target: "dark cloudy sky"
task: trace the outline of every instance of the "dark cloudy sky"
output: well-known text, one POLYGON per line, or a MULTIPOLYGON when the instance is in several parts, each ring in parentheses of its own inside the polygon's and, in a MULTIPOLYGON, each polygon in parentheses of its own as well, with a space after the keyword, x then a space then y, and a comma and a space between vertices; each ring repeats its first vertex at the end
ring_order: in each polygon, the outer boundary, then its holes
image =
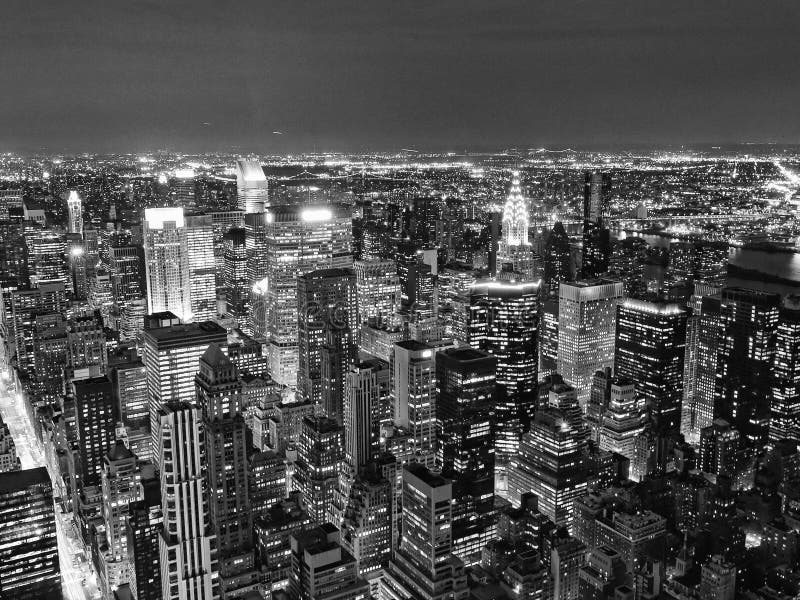
POLYGON ((413 147, 460 150, 468 146, 569 145, 751 141, 800 142, 800 3, 796 0, 528 0, 524 1, 242 0, 229 1, 1 0, 0 15, 0 150, 122 151, 164 147, 188 151, 233 148, 265 152, 332 149, 349 150, 413 147))

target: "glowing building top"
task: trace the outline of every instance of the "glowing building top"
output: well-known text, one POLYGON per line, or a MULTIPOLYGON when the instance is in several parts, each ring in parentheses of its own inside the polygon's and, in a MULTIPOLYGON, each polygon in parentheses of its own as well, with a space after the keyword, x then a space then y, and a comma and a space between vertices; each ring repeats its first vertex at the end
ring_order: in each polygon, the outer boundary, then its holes
POLYGON ((236 166, 238 208, 248 213, 263 212, 265 207, 269 206, 268 193, 268 182, 260 162, 252 160, 238 160, 236 166))
POLYGON ((71 190, 67 199, 68 213, 68 229, 69 233, 83 234, 82 204, 81 199, 76 190, 71 190))
POLYGON ((512 181, 508 196, 503 209, 503 239, 506 245, 513 246, 528 245, 528 233, 529 219, 527 202, 522 194, 518 170, 512 173, 512 181))

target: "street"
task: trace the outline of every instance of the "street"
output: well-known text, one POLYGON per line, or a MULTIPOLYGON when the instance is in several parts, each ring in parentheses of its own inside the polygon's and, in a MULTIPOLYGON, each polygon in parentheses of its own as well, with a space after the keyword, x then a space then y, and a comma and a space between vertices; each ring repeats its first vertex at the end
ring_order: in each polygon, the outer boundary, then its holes
MULTIPOLYGON (((44 451, 35 435, 23 406, 23 398, 16 396, 4 365, 0 365, 0 414, 7 425, 14 440, 22 469, 47 467, 52 481, 55 496, 63 494, 63 484, 58 473, 54 473, 53 465, 47 464, 44 451)), ((63 513, 56 502, 55 507, 59 554, 64 596, 69 600, 96 600, 102 597, 91 568, 86 562, 80 541, 75 535, 71 513, 63 513)))

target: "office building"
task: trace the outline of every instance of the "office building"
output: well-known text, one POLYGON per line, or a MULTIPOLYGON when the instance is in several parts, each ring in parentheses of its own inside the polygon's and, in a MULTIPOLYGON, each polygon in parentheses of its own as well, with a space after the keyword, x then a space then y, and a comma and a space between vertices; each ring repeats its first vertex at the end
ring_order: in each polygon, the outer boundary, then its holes
POLYGON ((380 450, 380 431, 382 425, 387 425, 391 419, 391 409, 389 368, 385 362, 375 359, 354 364, 345 375, 344 409, 345 457, 349 469, 353 474, 357 473, 377 456, 380 450))
POLYGON ((185 321, 202 321, 212 319, 217 315, 216 302, 216 267, 214 255, 213 234, 213 223, 210 215, 190 215, 185 217, 185 228, 188 276, 190 304, 190 314, 185 316, 185 321))
POLYGON ((173 176, 169 180, 169 194, 172 205, 181 209, 187 212, 193 211, 196 207, 196 182, 195 178, 196 174, 194 170, 189 168, 176 169, 173 176))
POLYGON ((68 216, 68 233, 83 235, 83 230, 82 201, 76 190, 70 190, 67 200, 68 216))
POLYGON ((294 533, 291 537, 291 547, 292 565, 289 589, 292 597, 301 600, 367 600, 370 596, 368 583, 359 577, 357 563, 351 554, 342 548, 340 541, 340 531, 328 523, 309 530, 294 533))
POLYGON ((617 510, 609 517, 599 517, 596 522, 597 545, 611 548, 618 553, 630 572, 640 571, 650 559, 664 561, 666 557, 666 519, 650 510, 639 510, 633 511, 617 510))
POLYGON ((130 550, 125 526, 129 512, 129 504, 141 500, 143 493, 139 463, 136 456, 119 441, 106 453, 101 479, 101 486, 103 498, 102 515, 107 549, 102 554, 103 575, 101 579, 105 584, 105 591, 108 596, 119 587, 129 583, 130 550))
POLYGON ((72 386, 76 415, 76 428, 78 440, 79 467, 77 471, 81 485, 86 486, 96 485, 100 483, 106 455, 115 445, 116 425, 118 418, 118 409, 114 398, 113 387, 108 377, 102 376, 72 381, 72 386))
POLYGON ((476 282, 470 289, 469 342, 472 347, 489 353, 497 359, 496 382, 506 393, 498 399, 496 410, 496 421, 498 425, 495 437, 496 463, 496 474, 502 488, 506 476, 508 460, 517 452, 521 434, 532 413, 532 403, 538 378, 539 282, 498 281, 476 282))
POLYGON ((148 399, 147 372, 143 362, 136 357, 129 355, 111 366, 110 372, 115 400, 119 408, 121 422, 125 426, 129 449, 141 460, 148 460, 152 458, 150 428, 150 407, 148 399))
POLYGON ((545 287, 549 296, 557 299, 561 282, 567 282, 572 280, 571 261, 571 254, 569 238, 562 223, 558 221, 554 225, 547 240, 545 248, 543 264, 544 271, 543 276, 545 287))
POLYGON ((508 195, 502 212, 502 237, 498 247, 497 260, 500 265, 510 264, 513 270, 521 274, 524 280, 532 280, 539 275, 539 271, 535 254, 528 238, 529 214, 528 202, 523 195, 518 172, 514 170, 508 195))
POLYGON ((236 166, 237 199, 238 209, 247 213, 261 213, 269 205, 268 182, 263 169, 259 161, 242 159, 237 161, 236 166))
POLYGON ((479 562, 482 548, 495 537, 494 493, 495 489, 493 423, 493 401, 495 397, 496 357, 470 347, 438 351, 436 358, 436 410, 439 429, 438 440, 438 462, 443 476, 451 480, 453 497, 452 520, 452 552, 468 566, 479 562))
POLYGON ((703 284, 696 284, 687 306, 689 313, 686 328, 686 343, 683 379, 683 394, 681 410, 681 425, 680 432, 689 443, 695 444, 699 441, 700 429, 710 424, 713 410, 706 412, 703 398, 707 395, 713 407, 713 375, 716 369, 716 335, 711 335, 719 325, 718 314, 719 302, 706 302, 706 309, 715 308, 703 320, 703 296, 713 296, 722 290, 703 284), (705 391, 700 385, 701 368, 705 375, 705 391), (704 333, 701 345, 701 329, 704 333))
POLYGON ((294 474, 294 485, 302 494, 304 508, 314 522, 321 525, 331 520, 335 493, 338 488, 340 471, 344 460, 344 431, 336 421, 323 417, 307 417, 303 419, 294 474))
POLYGON ((599 445, 601 449, 624 456, 629 459, 631 463, 630 478, 639 482, 645 474, 637 472, 633 467, 637 457, 637 439, 643 434, 648 423, 648 415, 644 398, 633 381, 620 377, 615 377, 611 382, 608 402, 600 421, 599 432, 599 445))
MULTIPOLYGON (((338 268, 318 270, 297 277, 298 350, 298 394, 301 399, 316 404, 322 404, 322 348, 328 336, 343 337, 347 359, 355 359, 356 348, 352 338, 353 332, 358 330, 356 321, 357 315, 356 278, 352 270, 338 268)), ((341 404, 323 407, 329 417, 341 422, 342 416, 341 404)), ((338 341, 331 338, 332 346, 338 341)), ((345 371, 350 364, 344 364, 345 371)))
POLYGON ((400 289, 400 312, 408 318, 410 322, 422 321, 433 318, 437 313, 435 277, 436 273, 434 267, 436 263, 435 258, 433 264, 425 260, 425 253, 418 243, 403 239, 398 245, 395 259, 400 289))
POLYGON ((227 311, 241 326, 245 326, 248 313, 250 296, 250 289, 248 273, 248 260, 246 244, 246 231, 241 228, 233 228, 224 235, 222 285, 226 298, 226 305, 227 311))
MULTIPOLYGON (((297 276, 321 269, 352 267, 352 225, 350 207, 337 205, 278 206, 267 209, 260 227, 253 226, 253 249, 248 248, 249 260, 264 260, 258 279, 253 279, 254 293, 252 308, 256 320, 261 316, 270 315, 263 332, 268 343, 267 350, 271 376, 278 384, 292 386, 297 384, 298 362, 298 325, 297 276), (263 306, 255 306, 258 300, 263 306)), ((259 338, 258 327, 254 327, 254 337, 259 338)))
POLYGON ((143 299, 146 293, 143 249, 139 246, 125 245, 127 246, 112 246, 108 249, 109 257, 109 273, 111 280, 113 301, 119 307, 124 307, 130 303, 143 299))
POLYGON ((765 442, 768 434, 766 423, 769 417, 770 403, 769 399, 772 382, 772 367, 775 354, 775 337, 778 325, 780 302, 780 295, 738 288, 723 288, 720 299, 720 318, 721 334, 718 347, 714 416, 720 416, 726 419, 752 441, 765 442))
POLYGON ((447 598, 461 600, 470 596, 463 562, 452 554, 452 486, 449 480, 432 473, 419 463, 407 465, 403 468, 402 483, 402 538, 381 584, 381 596, 391 598, 412 598, 424 600, 447 598))
POLYGON ((574 282, 562 283, 559 292, 558 359, 558 371, 564 379, 577 389, 580 403, 583 408, 588 400, 592 378, 595 372, 609 366, 613 366, 615 342, 617 305, 621 302, 623 295, 623 283, 600 280, 574 282))
POLYGON ((630 580, 626 570, 626 566, 618 552, 611 548, 604 546, 599 546, 592 549, 589 554, 587 563, 580 568, 579 575, 579 590, 578 597, 584 600, 606 600, 612 598, 618 599, 617 590, 626 587, 630 580))
POLYGON ((170 311, 184 321, 191 321, 191 292, 189 274, 188 250, 183 209, 179 208, 146 208, 143 224, 144 252, 148 306, 149 314, 170 311))
POLYGON ((158 412, 162 404, 171 401, 193 402, 195 398, 195 375, 198 370, 198 361, 212 342, 225 348, 227 340, 226 330, 212 321, 146 329, 143 338, 144 351, 143 356, 146 370, 151 433, 154 453, 158 445, 158 412))
POLYGON ((733 600, 736 596, 736 577, 737 569, 735 564, 725 561, 722 556, 715 555, 702 565, 701 570, 700 597, 710 600, 733 600))
POLYGON ((553 407, 537 411, 530 430, 522 436, 519 453, 510 460, 508 480, 508 497, 515 505, 519 505, 524 494, 530 491, 538 495, 538 509, 558 526, 571 527, 574 519, 574 501, 586 493, 587 477, 581 454, 582 441, 580 433, 569 423, 569 415, 553 407))
POLYGON ((32 469, 0 473, 0 565, 0 598, 19 600, 40 600, 44 598, 61 599, 62 588, 52 487, 46 467, 32 469))
POLYGON ((610 206, 610 200, 612 183, 610 173, 595 171, 585 173, 583 212, 583 250, 581 274, 583 279, 590 279, 599 277, 608 271, 611 251, 610 235, 605 222, 610 206))
POLYGON ((390 260, 360 260, 354 262, 354 270, 356 278, 356 289, 358 305, 358 325, 371 321, 378 325, 391 323, 400 305, 400 283, 395 262, 390 260))
POLYGON ((128 506, 128 516, 126 522, 126 531, 130 560, 130 570, 129 583, 132 594, 137 600, 162 600, 159 541, 163 523, 163 516, 159 481, 155 478, 142 482, 142 498, 128 506))
POLYGON ((433 346, 412 340, 395 343, 393 364, 394 363, 393 391, 394 401, 394 424, 409 431, 414 460, 432 468, 435 463, 436 441, 436 411, 435 352, 433 346))
POLYGON ((618 306, 614 366, 616 375, 629 378, 635 383, 638 393, 642 395, 648 406, 655 430, 666 433, 679 431, 681 418, 681 402, 683 395, 683 382, 687 312, 677 304, 656 303, 627 298, 618 306))
POLYGON ((21 469, 21 461, 17 455, 15 443, 7 424, 3 422, 2 417, 0 417, 0 473, 12 471, 16 471, 21 469))
POLYGON ((171 401, 157 408, 157 456, 159 460, 163 522, 159 543, 159 556, 162 594, 165 600, 180 600, 186 598, 218 598, 220 593, 216 542, 210 519, 206 472, 207 466, 203 441, 205 433, 200 409, 186 402, 171 401))
POLYGON ((775 352, 772 368, 774 376, 772 391, 769 439, 774 444, 783 439, 800 439, 800 304, 794 296, 785 299, 779 313, 775 352))
POLYGON ((258 581, 252 543, 252 515, 250 503, 246 430, 243 414, 241 383, 238 370, 217 344, 210 344, 199 361, 199 370, 195 378, 198 406, 202 413, 205 432, 205 455, 209 510, 212 528, 217 543, 221 591, 224 597, 240 595, 256 588, 258 581))
POLYGON ((350 488, 341 526, 341 545, 357 560, 359 577, 369 582, 374 596, 378 586, 378 581, 383 569, 387 568, 392 548, 393 534, 392 530, 394 505, 394 482, 382 477, 377 469, 365 471, 355 479, 350 488))

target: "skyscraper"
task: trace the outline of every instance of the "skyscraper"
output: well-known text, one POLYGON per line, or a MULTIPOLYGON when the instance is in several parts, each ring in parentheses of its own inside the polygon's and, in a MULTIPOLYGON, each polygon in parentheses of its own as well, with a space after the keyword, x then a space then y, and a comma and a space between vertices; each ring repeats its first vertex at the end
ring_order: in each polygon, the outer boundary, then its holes
POLYGON ((432 318, 436 312, 435 299, 435 285, 432 265, 425 262, 423 252, 418 243, 406 240, 398 244, 396 259, 398 277, 400 288, 400 304, 401 312, 406 315, 413 321, 428 319, 432 318))
POLYGON ((571 527, 574 517, 574 502, 586 492, 586 471, 581 459, 582 435, 570 424, 568 415, 559 409, 548 408, 537 411, 529 432, 523 435, 519 452, 511 461, 508 478, 509 497, 513 503, 519 504, 524 493, 531 491, 537 495, 539 500, 539 510, 559 526, 571 527))
POLYGON ((111 382, 106 376, 72 381, 76 413, 76 424, 78 436, 79 466, 77 470, 81 483, 85 486, 100 484, 106 454, 113 448, 115 441, 116 424, 118 419, 117 409, 111 382))
POLYGON ((721 295, 720 315, 722 332, 718 349, 717 376, 717 387, 715 395, 716 415, 728 420, 752 441, 765 442, 768 431, 765 425, 769 417, 772 378, 771 369, 775 353, 775 335, 777 331, 780 301, 780 295, 739 288, 724 288, 721 295))
POLYGON ((67 200, 68 216, 68 233, 83 235, 83 230, 82 201, 76 190, 70 190, 67 200))
POLYGON ((159 548, 163 519, 159 482, 154 478, 143 484, 142 499, 129 505, 126 531, 131 561, 130 585, 132 593, 137 600, 161 600, 162 596, 159 557, 160 553, 159 548))
POLYGON ((558 296, 560 283, 572 280, 571 267, 571 258, 569 238, 562 223, 558 221, 554 225, 547 240, 544 256, 544 282, 549 295, 554 297, 558 296))
POLYGON ((617 305, 623 297, 623 283, 603 280, 561 282, 559 296, 558 372, 577 389, 580 403, 583 408, 588 400, 592 378, 595 372, 607 366, 613 366, 614 356, 617 305))
POLYGON ((381 584, 383 597, 433 600, 447 593, 449 598, 460 600, 467 598, 469 594, 463 561, 452 555, 452 486, 450 481, 431 472, 422 465, 417 463, 404 466, 402 480, 402 526, 403 536, 381 584))
POLYGON ((212 319, 216 316, 216 293, 215 266, 212 219, 210 215, 191 215, 185 217, 185 229, 190 305, 190 313, 186 316, 186 320, 200 321, 212 319))
MULTIPOLYGON (((265 317, 268 355, 271 375, 277 383, 292 386, 296 385, 298 368, 298 347, 297 276, 319 269, 352 267, 352 224, 350 208, 343 205, 308 205, 304 206, 276 206, 266 210, 262 237, 256 236, 251 261, 262 254, 259 246, 263 246, 264 278, 253 283, 264 297, 262 313, 265 317)), ((254 297, 253 311, 257 310, 254 297)))
POLYGON ((169 192, 173 206, 180 208, 188 212, 196 209, 196 182, 195 178, 196 174, 193 169, 175 169, 174 176, 169 179, 169 192))
POLYGON ((216 542, 210 520, 206 472, 207 466, 203 443, 205 433, 200 409, 186 402, 171 401, 158 408, 157 430, 159 469, 160 473, 163 523, 159 544, 161 584, 164 600, 181 600, 185 598, 218 599, 220 593, 216 542))
MULTIPOLYGON (((302 400, 320 404, 322 400, 322 347, 330 330, 347 330, 351 348, 349 354, 354 358, 355 353, 352 332, 357 329, 356 319, 357 315, 356 279, 352 270, 338 268, 318 270, 299 276, 297 280, 298 348, 298 391, 302 400)), ((328 416, 341 422, 341 405, 325 407, 328 416)))
POLYGON ((614 365, 616 375, 630 378, 649 407, 655 428, 662 432, 679 432, 683 391, 683 380, 687 313, 677 304, 658 303, 627 299, 618 305, 614 365))
POLYGON ((468 565, 478 563, 482 549, 495 535, 494 499, 495 479, 494 475, 493 404, 495 386, 497 357, 476 349, 465 347, 438 352, 436 356, 437 420, 439 425, 438 460, 443 476, 452 480, 453 502, 453 553, 468 565))
POLYGON ((416 461, 432 468, 435 462, 436 434, 436 394, 434 350, 431 346, 414 340, 407 340, 394 345, 394 421, 396 425, 405 428, 410 432, 412 449, 416 461))
POLYGON ((513 270, 522 274, 526 280, 533 280, 537 275, 536 262, 532 247, 528 239, 529 213, 528 203, 522 193, 518 171, 514 171, 508 195, 503 209, 502 226, 502 238, 498 250, 498 260, 500 264, 511 263, 513 270))
POLYGON ((150 329, 144 332, 144 363, 146 371, 151 433, 154 453, 158 447, 158 412, 162 404, 171 401, 192 402, 195 398, 195 375, 198 370, 198 361, 210 344, 215 343, 224 346, 228 340, 226 330, 212 321, 150 329))
POLYGON ((773 364, 774 381, 772 392, 771 416, 769 434, 770 441, 774 443, 784 439, 800 439, 800 304, 797 297, 787 297, 780 309, 776 338, 776 346, 773 364))
POLYGON ((380 325, 391 320, 399 307, 400 297, 400 285, 395 262, 390 260, 354 261, 359 312, 358 325, 373 319, 380 325))
POLYGON ((240 326, 245 326, 248 313, 250 296, 250 287, 248 273, 248 260, 246 244, 246 230, 239 228, 233 228, 224 235, 222 286, 226 295, 227 312, 236 319, 240 326))
POLYGON ((523 428, 532 416, 538 369, 538 296, 541 282, 488 281, 475 283, 470 290, 469 343, 474 348, 486 351, 497 359, 496 383, 504 389, 496 404, 495 415, 497 426, 495 434, 496 474, 502 488, 506 476, 508 460, 517 452, 523 428))
POLYGON ((236 166, 238 208, 246 213, 261 213, 269 206, 268 183, 263 169, 259 161, 253 160, 238 160, 236 166))
POLYGON ((307 417, 303 420, 297 459, 294 476, 296 488, 302 492, 304 508, 315 522, 320 525, 329 521, 332 513, 335 493, 339 482, 339 475, 344 459, 344 431, 336 421, 323 417, 307 417))
POLYGON ((146 208, 143 224, 144 248, 148 305, 148 313, 170 311, 186 322, 192 319, 187 238, 185 234, 185 222, 182 208, 146 208))
POLYGON ((0 574, 0 598, 20 600, 40 600, 44 598, 60 599, 62 595, 61 578, 52 487, 46 467, 32 469, 0 473, 0 574))
POLYGON ((378 455, 379 449, 380 428, 382 423, 382 405, 386 402, 385 394, 389 387, 389 371, 381 361, 359 363, 352 366, 347 373, 345 379, 344 407, 345 457, 352 474, 356 474, 378 455))
POLYGON ((605 172, 595 171, 585 173, 583 212, 583 245, 582 278, 587 279, 596 278, 608 271, 611 248, 609 232, 605 224, 605 219, 609 209, 611 189, 611 175, 605 172))
MULTIPOLYGON (((605 410, 601 415, 599 429, 599 445, 601 449, 629 458, 632 468, 636 458, 637 437, 643 433, 647 424, 647 414, 644 398, 632 380, 617 376, 611 380, 608 404, 605 410)), ((635 481, 641 480, 641 475, 631 468, 629 477, 635 481)))
POLYGON ((246 428, 242 411, 241 381, 236 367, 217 344, 210 344, 199 361, 199 370, 195 378, 198 406, 202 411, 205 433, 204 439, 209 510, 212 528, 217 541, 220 581, 223 596, 240 595, 255 588, 258 582, 252 543, 252 516, 249 492, 246 428))
POLYGON ((700 356, 700 335, 703 299, 703 295, 712 295, 721 291, 704 284, 695 284, 694 290, 687 305, 688 312, 686 328, 686 337, 683 379, 683 390, 680 433, 684 436, 687 442, 696 444, 699 439, 700 428, 710 423, 699 424, 698 395, 700 356))

